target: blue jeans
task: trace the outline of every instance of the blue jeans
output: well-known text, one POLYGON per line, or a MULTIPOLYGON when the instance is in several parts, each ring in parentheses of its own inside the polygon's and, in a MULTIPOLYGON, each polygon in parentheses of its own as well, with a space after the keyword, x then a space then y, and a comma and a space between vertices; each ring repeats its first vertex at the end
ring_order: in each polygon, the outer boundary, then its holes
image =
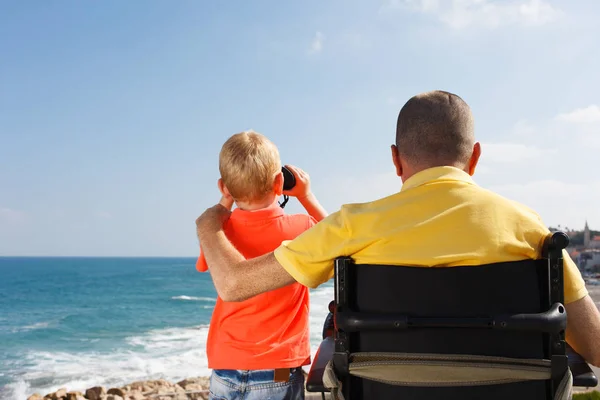
POLYGON ((304 387, 304 376, 301 368, 296 368, 291 371, 288 382, 274 382, 274 370, 213 370, 210 379, 210 389, 209 400, 305 400, 304 387))

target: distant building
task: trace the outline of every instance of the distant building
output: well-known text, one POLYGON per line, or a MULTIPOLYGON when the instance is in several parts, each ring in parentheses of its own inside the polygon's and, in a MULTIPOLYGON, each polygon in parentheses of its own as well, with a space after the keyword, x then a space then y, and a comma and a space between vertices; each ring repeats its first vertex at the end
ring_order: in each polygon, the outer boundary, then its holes
POLYGON ((590 238, 590 230, 587 222, 586 220, 584 231, 584 246, 582 246, 586 249, 600 249, 600 237, 599 235, 593 236, 595 237, 590 238))
POLYGON ((587 221, 585 222, 584 233, 584 247, 587 249, 590 243, 590 232, 589 227, 587 221))
POLYGON ((600 250, 592 249, 594 250, 585 250, 578 253, 574 259, 580 270, 585 273, 593 273, 600 272, 600 250))

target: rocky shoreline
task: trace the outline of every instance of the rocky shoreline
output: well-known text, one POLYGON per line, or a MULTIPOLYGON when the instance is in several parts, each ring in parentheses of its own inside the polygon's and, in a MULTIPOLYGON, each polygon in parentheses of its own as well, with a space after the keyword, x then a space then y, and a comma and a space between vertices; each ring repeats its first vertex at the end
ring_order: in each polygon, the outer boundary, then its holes
POLYGON ((107 388, 99 386, 87 389, 85 393, 74 391, 69 391, 65 387, 54 392, 43 395, 37 393, 30 396, 27 400, 151 400, 208 400, 209 394, 209 378, 205 377, 198 377, 196 378, 189 378, 179 382, 173 383, 163 379, 159 380, 141 381, 135 382, 121 387, 107 388))
MULTIPOLYGON (((189 378, 179 382, 173 383, 166 380, 152 380, 135 382, 121 387, 110 388, 98 387, 89 388, 84 393, 73 391, 68 391, 64 388, 52 393, 42 395, 38 393, 30 396, 27 400, 208 400, 209 392, 209 377, 197 377, 195 378, 189 378)), ((591 296, 600 308, 600 286, 589 286, 588 289, 591 296)), ((577 392, 599 390, 600 386, 595 388, 573 388, 577 392)), ((320 394, 307 394, 306 399, 321 399, 320 394)), ((600 378, 600 368, 591 367, 595 372, 600 378)))

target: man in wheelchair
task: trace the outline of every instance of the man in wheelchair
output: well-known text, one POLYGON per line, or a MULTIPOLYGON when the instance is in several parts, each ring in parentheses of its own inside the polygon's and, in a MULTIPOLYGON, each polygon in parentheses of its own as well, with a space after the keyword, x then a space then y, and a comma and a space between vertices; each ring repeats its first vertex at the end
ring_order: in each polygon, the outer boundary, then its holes
MULTIPOLYGON (((459 96, 441 90, 413 96, 400 111, 391 159, 403 184, 399 193, 367 203, 346 205, 292 241, 285 242, 272 253, 246 261, 224 236, 221 225, 231 212, 220 204, 207 210, 196 220, 198 238, 202 243, 216 289, 224 301, 239 301, 298 281, 312 289, 334 277, 336 285, 333 336, 324 342, 309 377, 309 390, 330 391, 335 397, 348 399, 505 398, 569 398, 575 372, 584 362, 568 367, 567 344, 587 362, 600 367, 600 313, 589 296, 579 271, 564 249, 569 239, 560 233, 552 235, 535 211, 478 186, 472 179, 481 153, 480 144, 475 141, 473 116, 469 107, 459 96)), ((596 385, 586 369, 587 385, 596 385)))

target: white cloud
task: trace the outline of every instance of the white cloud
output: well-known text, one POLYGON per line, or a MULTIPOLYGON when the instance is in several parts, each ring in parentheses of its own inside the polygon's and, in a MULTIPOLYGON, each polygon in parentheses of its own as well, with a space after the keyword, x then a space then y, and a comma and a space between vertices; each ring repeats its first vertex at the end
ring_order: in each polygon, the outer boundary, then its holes
POLYGON ((524 204, 533 209, 540 215, 546 224, 567 226, 573 229, 582 229, 586 219, 595 230, 600 226, 600 213, 597 206, 597 201, 600 197, 600 180, 593 180, 583 183, 569 183, 557 180, 542 179, 522 184, 516 184, 508 183, 489 186, 488 188, 506 197, 524 204))
POLYGON ((541 157, 551 155, 557 153, 557 149, 544 149, 534 146, 516 143, 482 143, 482 157, 486 162, 497 163, 515 163, 529 161, 537 159, 541 157))
POLYGON ((526 120, 519 120, 514 126, 512 130, 511 134, 515 135, 515 137, 520 138, 524 138, 531 137, 537 133, 536 126, 532 124, 526 120))
POLYGON ((484 0, 390 0, 384 8, 389 9, 407 8, 417 12, 432 15, 451 28, 456 29, 461 29, 476 26, 493 29, 503 25, 519 24, 526 26, 539 26, 558 20, 562 12, 544 0, 504 0, 500 1, 484 0))
POLYGON ((343 204, 367 202, 394 194, 400 190, 402 185, 402 181, 394 172, 393 166, 390 160, 390 165, 387 171, 383 170, 379 173, 373 174, 331 175, 329 174, 320 178, 320 184, 314 185, 314 191, 322 205, 330 212, 338 210, 343 204))
POLYGON ((309 49, 309 53, 312 54, 320 53, 323 49, 323 47, 324 35, 320 32, 316 32, 315 36, 312 41, 309 49))
POLYGON ((559 121, 574 123, 579 124, 584 124, 595 123, 600 122, 600 106, 596 105, 591 105, 584 108, 577 109, 570 112, 564 113, 559 114, 555 119, 559 121))

